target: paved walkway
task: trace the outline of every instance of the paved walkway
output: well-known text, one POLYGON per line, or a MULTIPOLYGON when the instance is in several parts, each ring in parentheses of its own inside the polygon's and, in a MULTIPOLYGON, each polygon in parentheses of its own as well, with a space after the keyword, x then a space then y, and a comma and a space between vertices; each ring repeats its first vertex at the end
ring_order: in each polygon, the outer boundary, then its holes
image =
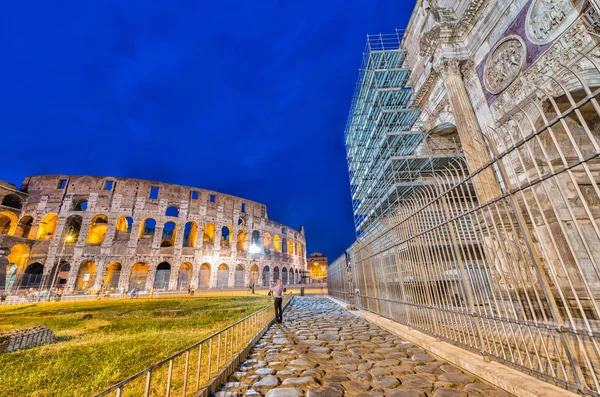
POLYGON ((499 391, 477 379, 444 362, 436 360, 412 344, 404 341, 390 333, 355 316, 326 298, 306 297, 296 297, 292 305, 284 314, 284 323, 272 326, 254 348, 249 359, 232 376, 229 383, 225 384, 218 397, 248 396, 285 397, 344 397, 509 397, 507 393, 499 391))

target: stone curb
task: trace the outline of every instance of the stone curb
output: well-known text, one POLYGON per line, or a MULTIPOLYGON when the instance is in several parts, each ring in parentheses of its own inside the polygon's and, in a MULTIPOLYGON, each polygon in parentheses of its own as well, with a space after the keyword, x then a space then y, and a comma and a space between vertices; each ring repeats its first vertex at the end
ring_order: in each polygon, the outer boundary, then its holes
MULTIPOLYGON (((438 341, 433 337, 373 313, 362 310, 348 310, 352 313, 426 350, 432 354, 480 378, 501 389, 518 397, 578 397, 579 395, 548 383, 522 372, 516 370, 497 362, 484 362, 481 356, 443 341, 438 341)), ((346 309, 349 304, 328 296, 330 300, 346 309)))

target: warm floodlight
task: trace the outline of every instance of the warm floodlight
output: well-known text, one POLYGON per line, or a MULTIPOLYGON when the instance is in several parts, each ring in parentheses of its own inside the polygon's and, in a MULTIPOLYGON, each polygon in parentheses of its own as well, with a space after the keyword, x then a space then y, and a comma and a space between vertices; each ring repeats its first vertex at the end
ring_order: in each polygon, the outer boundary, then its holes
POLYGON ((255 244, 252 244, 249 249, 249 252, 252 254, 256 254, 260 252, 260 248, 255 244))
POLYGON ((66 237, 66 241, 69 242, 71 242, 73 240, 73 236, 69 235, 66 237))

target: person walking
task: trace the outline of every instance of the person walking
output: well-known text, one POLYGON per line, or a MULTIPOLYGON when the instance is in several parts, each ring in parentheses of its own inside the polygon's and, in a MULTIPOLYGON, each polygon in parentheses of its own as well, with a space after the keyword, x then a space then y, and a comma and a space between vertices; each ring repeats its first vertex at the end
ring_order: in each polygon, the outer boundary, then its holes
POLYGON ((269 291, 272 291, 274 298, 274 302, 275 314, 277 323, 282 323, 283 319, 282 308, 282 296, 284 288, 281 279, 277 279, 277 284, 272 286, 269 291))

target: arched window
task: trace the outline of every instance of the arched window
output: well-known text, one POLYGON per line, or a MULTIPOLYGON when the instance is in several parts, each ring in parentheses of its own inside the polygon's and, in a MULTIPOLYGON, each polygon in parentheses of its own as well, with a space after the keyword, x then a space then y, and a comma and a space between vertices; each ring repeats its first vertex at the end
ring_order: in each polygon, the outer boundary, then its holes
POLYGON ((284 266, 282 269, 282 274, 281 276, 283 286, 288 284, 288 272, 286 268, 284 266))
POLYGON ((217 275, 217 288, 226 288, 228 287, 229 275, 229 268, 226 264, 222 263, 224 264, 219 265, 217 275))
POLYGON ((203 242, 206 243, 212 244, 214 241, 215 229, 215 225, 211 223, 207 223, 204 228, 203 242))
POLYGON ((270 233, 266 232, 265 231, 263 242, 265 251, 266 250, 270 250, 272 243, 272 241, 270 233))
POLYGON ((170 221, 164 224, 161 242, 161 247, 170 247, 175 245, 176 237, 176 226, 175 222, 170 221))
POLYGON ((141 291, 145 290, 146 281, 148 273, 148 268, 149 270, 148 264, 141 262, 137 262, 133 267, 131 273, 129 286, 129 290, 132 290, 134 287, 137 291, 141 291))
POLYGON ((191 284, 191 280, 193 272, 193 268, 192 264, 186 262, 181 264, 179 268, 179 272, 178 276, 177 287, 178 290, 186 290, 191 284))
POLYGON ((273 239, 273 247, 276 252, 281 252, 281 241, 280 237, 276 234, 273 239))
POLYGON ((178 217, 179 213, 179 211, 178 207, 174 206, 170 206, 166 209, 165 214, 167 216, 174 217, 178 217))
POLYGON ((96 275, 96 266, 93 261, 89 261, 81 264, 79 270, 75 285, 75 291, 83 292, 84 291, 90 291, 93 287, 96 275))
POLYGON ((82 221, 82 217, 78 215, 73 215, 67 218, 63 232, 62 239, 68 244, 76 243, 78 240, 80 232, 82 221))
POLYGON ((280 278, 279 267, 277 266, 275 266, 273 270, 273 283, 276 283, 279 278, 280 278))
POLYGON ((33 223, 33 217, 28 215, 22 217, 19 221, 18 225, 17 230, 15 233, 16 236, 25 238, 29 238, 29 236, 33 223))
POLYGON ((234 275, 234 287, 238 288, 242 288, 245 286, 244 277, 244 269, 242 265, 238 264, 236 267, 234 275))
POLYGON ((17 216, 13 213, 9 211, 0 211, 0 234, 13 235, 17 227, 18 220, 17 216))
POLYGON ((72 204, 73 211, 86 211, 88 206, 88 200, 83 198, 80 198, 73 201, 72 204))
POLYGON ((286 254, 287 252, 287 240, 286 238, 282 238, 281 245, 282 249, 282 253, 286 254))
POLYGON ((247 232, 245 229, 241 229, 238 231, 237 244, 237 251, 240 252, 246 252, 247 250, 247 232))
POLYGON ((222 227, 221 236, 221 246, 224 247, 228 247, 231 245, 232 233, 231 227, 228 225, 226 225, 222 227))
POLYGON ((116 262, 111 262, 107 267, 106 274, 105 272, 103 283, 105 287, 112 289, 116 289, 118 286, 122 267, 120 263, 116 262))
POLYGON ((243 217, 239 217, 238 220, 238 226, 245 226, 246 222, 244 218, 243 217))
POLYGON ((163 262, 158 265, 156 272, 153 286, 157 290, 168 290, 169 286, 169 282, 171 270, 171 265, 167 262, 163 262))
POLYGON ((100 244, 104 241, 107 229, 108 219, 106 215, 101 214, 94 216, 90 223, 86 240, 86 243, 91 245, 100 244))
POLYGON ((187 222, 184 228, 183 245, 183 247, 195 247, 196 245, 197 233, 198 227, 195 221, 190 221, 188 222, 187 222))
POLYGON ((116 223, 116 227, 117 231, 128 233, 130 233, 132 229, 133 224, 133 220, 130 216, 126 216, 124 215, 120 217, 119 217, 116 223))
POLYGON ((156 222, 157 221, 152 218, 145 218, 142 222, 140 226, 139 239, 152 239, 154 236, 156 228, 156 222))
POLYGON ((292 268, 290 268, 289 273, 289 284, 291 284, 293 285, 295 280, 295 276, 294 269, 292 268))
POLYGON ((200 266, 199 279, 199 287, 202 288, 208 288, 210 285, 211 268, 210 264, 206 263, 204 263, 200 266))
POLYGON ((303 256, 303 247, 301 243, 299 241, 297 244, 297 256, 303 256))
POLYGON ((36 235, 36 239, 43 240, 49 240, 53 238, 58 220, 58 215, 54 213, 49 213, 44 216, 38 227, 36 235))
POLYGON ((256 230, 252 232, 252 244, 256 245, 259 247, 261 246, 260 241, 260 232, 256 230))
POLYGON ((17 209, 22 209, 22 201, 20 197, 15 194, 7 194, 2 200, 1 205, 4 206, 17 209))
POLYGON ((288 242, 288 254, 292 255, 293 253, 294 255, 294 241, 291 239, 289 239, 288 242))
POLYGON ((271 284, 271 279, 270 270, 269 266, 265 266, 263 269, 262 276, 262 286, 269 287, 271 284))
POLYGON ((17 287, 16 283, 17 279, 17 275, 21 272, 28 262, 29 258, 30 250, 27 244, 20 243, 13 246, 10 251, 9 255, 7 256, 8 264, 6 267, 6 271, 5 280, 0 280, 0 284, 5 282, 3 289, 10 291, 13 287, 17 287))

